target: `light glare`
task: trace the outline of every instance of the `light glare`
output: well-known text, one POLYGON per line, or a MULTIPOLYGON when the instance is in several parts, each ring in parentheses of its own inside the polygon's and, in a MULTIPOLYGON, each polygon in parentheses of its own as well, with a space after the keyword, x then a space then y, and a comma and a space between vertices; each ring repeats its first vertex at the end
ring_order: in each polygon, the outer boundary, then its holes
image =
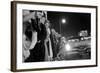
POLYGON ((68 44, 66 44, 65 47, 66 51, 71 51, 71 46, 68 44))
POLYGON ((66 23, 66 20, 64 19, 62 19, 62 23, 66 23))

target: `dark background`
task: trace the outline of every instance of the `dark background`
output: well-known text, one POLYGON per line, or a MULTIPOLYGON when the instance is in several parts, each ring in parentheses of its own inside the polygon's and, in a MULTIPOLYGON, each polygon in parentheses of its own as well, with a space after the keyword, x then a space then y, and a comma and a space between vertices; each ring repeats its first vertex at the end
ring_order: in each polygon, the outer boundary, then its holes
POLYGON ((72 36, 78 36, 78 32, 80 32, 82 30, 87 30, 90 34, 91 32, 91 14, 89 13, 79 13, 65 12, 57 12, 49 11, 47 12, 48 20, 50 20, 51 24, 51 28, 53 28, 59 33, 61 33, 61 35, 67 37, 65 38, 72 36), (66 23, 64 25, 61 21, 62 19, 66 19, 66 23), (61 31, 60 29, 61 26, 61 31))

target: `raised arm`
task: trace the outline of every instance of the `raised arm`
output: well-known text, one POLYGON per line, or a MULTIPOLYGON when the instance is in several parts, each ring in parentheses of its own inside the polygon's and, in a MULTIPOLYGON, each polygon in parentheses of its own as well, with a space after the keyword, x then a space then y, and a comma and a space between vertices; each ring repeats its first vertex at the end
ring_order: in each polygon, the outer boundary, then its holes
POLYGON ((37 42, 37 33, 38 32, 34 31, 32 33, 32 40, 31 44, 29 48, 29 50, 34 48, 37 42))

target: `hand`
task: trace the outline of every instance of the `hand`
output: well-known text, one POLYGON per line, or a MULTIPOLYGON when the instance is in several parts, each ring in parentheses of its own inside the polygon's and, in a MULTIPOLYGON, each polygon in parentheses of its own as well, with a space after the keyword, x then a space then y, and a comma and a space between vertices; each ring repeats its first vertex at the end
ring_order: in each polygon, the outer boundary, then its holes
POLYGON ((30 20, 31 19, 35 19, 35 12, 32 12, 32 13, 25 15, 23 19, 23 22, 26 22, 30 20))
POLYGON ((23 50, 23 56, 24 62, 30 55, 30 51, 28 50, 23 50))

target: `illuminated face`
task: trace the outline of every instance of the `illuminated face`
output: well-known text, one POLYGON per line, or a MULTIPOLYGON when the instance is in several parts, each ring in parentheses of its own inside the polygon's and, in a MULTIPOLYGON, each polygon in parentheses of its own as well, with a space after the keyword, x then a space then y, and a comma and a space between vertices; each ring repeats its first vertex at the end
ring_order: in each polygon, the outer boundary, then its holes
POLYGON ((40 23, 44 24, 46 20, 45 16, 44 18, 43 16, 40 20, 40 23))
POLYGON ((42 18, 43 14, 44 13, 39 11, 37 12, 36 13, 38 18, 42 18))
POLYGON ((48 21, 46 24, 45 24, 48 29, 50 25, 50 24, 48 21))

